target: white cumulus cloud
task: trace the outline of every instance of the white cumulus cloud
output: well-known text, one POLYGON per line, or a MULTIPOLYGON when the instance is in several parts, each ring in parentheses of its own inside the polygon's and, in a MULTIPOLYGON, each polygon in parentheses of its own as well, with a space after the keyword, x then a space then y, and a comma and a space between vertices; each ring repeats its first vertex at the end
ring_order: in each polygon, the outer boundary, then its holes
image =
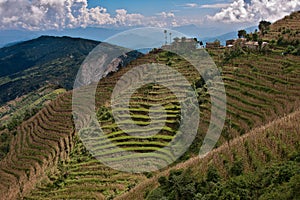
POLYGON ((173 18, 175 17, 175 14, 172 12, 160 12, 162 13, 158 13, 157 15, 162 16, 164 18, 170 18, 168 17, 173 18))
POLYGON ((231 4, 225 3, 218 3, 216 4, 205 4, 200 6, 200 8, 210 8, 214 9, 221 8, 225 8, 229 6, 231 4))
POLYGON ((292 12, 300 9, 300 0, 246 0, 248 1, 240 0, 234 0, 228 7, 224 8, 219 12, 212 16, 208 16, 208 19, 215 21, 228 22, 228 23, 233 22, 257 22, 260 20, 267 20, 273 22, 284 17, 292 12))
POLYGON ((194 3, 187 3, 183 6, 189 8, 195 8, 199 7, 198 4, 194 3))
POLYGON ((99 6, 92 8, 88 8, 88 4, 87 0, 0 0, 0 29, 7 29, 22 28, 31 30, 52 29, 59 29, 79 27, 84 27, 92 25, 140 25, 145 17, 140 14, 129 14, 125 9, 116 10, 114 16, 107 12, 107 9, 99 6))

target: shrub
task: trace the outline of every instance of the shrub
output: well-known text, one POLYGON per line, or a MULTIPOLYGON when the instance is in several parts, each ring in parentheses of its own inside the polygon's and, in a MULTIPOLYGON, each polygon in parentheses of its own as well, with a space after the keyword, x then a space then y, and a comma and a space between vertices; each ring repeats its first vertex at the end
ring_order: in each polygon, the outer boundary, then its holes
POLYGON ((292 53, 295 49, 295 47, 290 45, 286 48, 285 52, 288 54, 292 53))
POLYGON ((280 36, 277 41, 277 45, 283 45, 284 44, 284 40, 283 36, 280 36))
POLYGON ((209 167, 207 172, 207 176, 206 180, 212 182, 218 182, 220 180, 220 176, 218 172, 215 168, 211 166, 212 167, 209 167))
POLYGON ((243 163, 242 159, 238 159, 234 161, 233 165, 230 170, 230 174, 234 176, 238 176, 242 174, 243 172, 243 163))
POLYGON ((168 178, 164 177, 160 177, 159 179, 160 187, 151 192, 150 193, 147 198, 149 200, 163 199, 175 199, 188 200, 193 199, 195 194, 196 194, 196 183, 189 170, 185 171, 179 170, 170 171, 170 174, 168 178))

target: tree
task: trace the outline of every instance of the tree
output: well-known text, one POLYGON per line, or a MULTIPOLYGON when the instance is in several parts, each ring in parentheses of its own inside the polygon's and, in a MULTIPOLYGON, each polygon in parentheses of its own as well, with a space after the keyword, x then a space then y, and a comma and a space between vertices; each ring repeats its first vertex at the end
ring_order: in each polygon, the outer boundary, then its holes
POLYGON ((252 36, 250 34, 246 34, 246 38, 249 42, 250 41, 252 40, 252 36))
POLYGON ((220 47, 221 43, 220 40, 216 39, 214 42, 214 43, 216 47, 220 47))
POLYGON ((256 32, 252 34, 252 37, 253 41, 258 41, 258 34, 256 32))
POLYGON ((195 182, 193 178, 190 174, 191 174, 191 171, 189 169, 186 171, 180 171, 182 170, 176 171, 171 171, 169 177, 167 186, 166 190, 169 195, 169 199, 182 200, 186 200, 193 199, 194 196, 196 191, 195 182))
POLYGON ((260 51, 262 48, 262 46, 263 42, 260 38, 258 41, 259 49, 260 51))
POLYGON ((266 34, 269 30, 271 23, 272 22, 264 21, 265 20, 261 21, 260 22, 258 27, 262 34, 262 35, 266 34))
POLYGON ((175 37, 173 40, 176 42, 174 43, 178 43, 180 39, 181 38, 175 37))
POLYGON ((170 174, 168 178, 166 177, 160 177, 158 180, 160 184, 160 187, 151 192, 147 198, 148 199, 152 200, 153 199, 163 199, 160 197, 167 197, 167 199, 182 200, 188 200, 193 199, 196 193, 196 183, 194 179, 195 178, 191 176, 191 172, 189 169, 185 171, 182 170, 170 171, 170 174))
POLYGON ((243 160, 241 159, 236 159, 233 163, 232 167, 230 168, 230 172, 232 176, 238 176, 242 174, 244 169, 243 162, 243 160))
POLYGON ((213 166, 209 166, 207 173, 207 177, 206 180, 208 181, 215 182, 215 183, 219 181, 220 180, 220 176, 218 172, 213 166))
POLYGON ((238 37, 241 38, 245 38, 247 34, 248 33, 244 30, 239 30, 238 33, 238 37))

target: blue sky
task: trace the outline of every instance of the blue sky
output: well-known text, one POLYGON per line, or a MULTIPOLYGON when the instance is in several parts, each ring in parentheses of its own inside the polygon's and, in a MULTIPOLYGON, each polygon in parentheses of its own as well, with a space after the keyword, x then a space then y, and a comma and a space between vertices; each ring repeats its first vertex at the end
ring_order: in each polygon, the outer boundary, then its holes
POLYGON ((202 8, 201 6, 209 5, 224 4, 224 8, 228 4, 232 2, 232 0, 197 0, 199 1, 179 0, 174 1, 166 0, 125 0, 87 0, 90 8, 97 6, 106 7, 112 15, 115 10, 120 9, 124 9, 131 13, 139 13, 145 16, 152 16, 164 12, 170 12, 174 13, 178 16, 183 16, 203 17, 209 14, 213 14, 220 10, 220 7, 216 8, 202 8))

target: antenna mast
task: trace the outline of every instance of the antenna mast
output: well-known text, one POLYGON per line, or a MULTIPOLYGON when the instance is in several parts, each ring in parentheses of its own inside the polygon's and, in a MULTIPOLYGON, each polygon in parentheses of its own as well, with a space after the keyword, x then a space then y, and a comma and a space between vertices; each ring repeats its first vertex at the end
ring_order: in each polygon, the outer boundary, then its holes
POLYGON ((165 45, 167 45, 167 30, 164 30, 165 38, 165 45))

